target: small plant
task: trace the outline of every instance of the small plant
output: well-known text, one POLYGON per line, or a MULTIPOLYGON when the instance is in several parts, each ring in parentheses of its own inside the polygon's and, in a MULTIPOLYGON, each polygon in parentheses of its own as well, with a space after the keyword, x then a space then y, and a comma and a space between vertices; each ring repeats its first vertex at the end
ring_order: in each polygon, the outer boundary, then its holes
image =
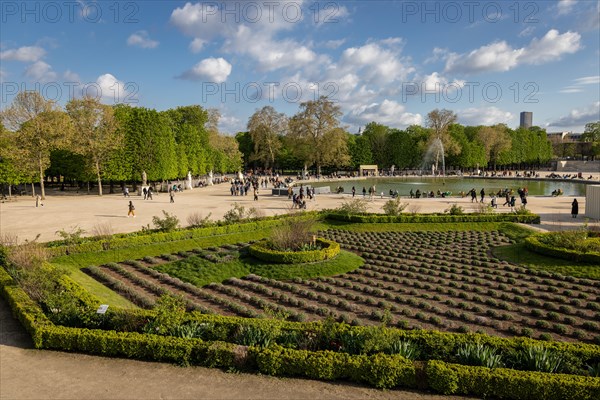
POLYGON ((202 213, 196 212, 195 212, 187 216, 187 222, 189 227, 197 228, 210 226, 212 223, 210 219, 210 218, 212 214, 210 213, 205 217, 203 217, 202 213))
POLYGON ((354 199, 345 201, 335 210, 343 214, 349 215, 356 214, 365 214, 368 210, 368 204, 366 200, 360 199, 354 199))
POLYGON ((110 222, 106 222, 104 223, 99 223, 95 225, 93 227, 91 232, 93 236, 104 239, 110 238, 113 234, 114 230, 110 222))
POLYGON ((523 205, 515 209, 514 213, 518 215, 532 215, 532 212, 529 210, 523 205))
POLYGON ((463 207, 459 206, 455 203, 456 204, 452 204, 448 209, 444 210, 445 213, 449 213, 451 215, 462 215, 464 214, 464 210, 463 207))
POLYGON ((161 218, 157 216, 153 216, 152 221, 156 229, 165 232, 170 232, 175 230, 179 228, 179 224, 180 222, 178 218, 174 215, 170 214, 163 210, 162 211, 164 218, 161 218))
MULTIPOLYGON (((421 352, 418 344, 410 340, 397 340, 390 343, 388 350, 390 354, 397 354, 411 360, 417 360, 421 352)), ((408 321, 403 321, 406 322, 406 326, 408 321)))
POLYGON ((253 218, 257 218, 261 216, 261 211, 253 207, 247 209, 243 206, 237 203, 234 203, 231 209, 224 214, 223 218, 225 222, 230 223, 234 223, 246 220, 253 218))
POLYGON ((600 362, 598 362, 598 363, 590 365, 587 365, 587 369, 589 376, 596 377, 600 377, 600 362))
POLYGON ((59 230, 54 233, 62 238, 67 246, 70 246, 82 243, 83 241, 83 235, 87 232, 78 226, 74 226, 69 232, 65 229, 59 230))
POLYGON ((552 373, 558 372, 563 362, 562 356, 540 345, 534 345, 522 351, 519 356, 519 361, 522 367, 528 370, 552 373))
POLYGON ((399 197, 394 199, 388 200, 383 206, 383 211, 388 215, 393 216, 397 216, 401 214, 408 205, 408 203, 402 203, 399 197))
POLYGON ((482 366, 489 368, 495 368, 502 367, 501 355, 497 354, 495 349, 489 347, 479 343, 475 344, 473 343, 469 343, 459 347, 456 356, 460 363, 465 365, 482 366))

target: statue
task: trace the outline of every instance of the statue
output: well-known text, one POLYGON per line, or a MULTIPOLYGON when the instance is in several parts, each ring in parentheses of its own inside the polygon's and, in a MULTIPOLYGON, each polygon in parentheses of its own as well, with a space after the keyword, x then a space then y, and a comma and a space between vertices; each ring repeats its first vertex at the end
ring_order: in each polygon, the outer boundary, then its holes
POLYGON ((188 190, 192 190, 193 186, 192 184, 192 180, 191 171, 188 171, 187 178, 185 185, 185 189, 188 190))
POLYGON ((145 171, 143 171, 142 174, 142 186, 147 186, 147 176, 145 171))
POLYGON ((241 180, 239 181, 243 183, 244 181, 244 177, 241 171, 238 171, 238 179, 241 180))
POLYGON ((208 183, 207 181, 208 186, 210 186, 214 185, 213 180, 213 171, 211 171, 213 170, 209 171, 208 178, 208 183))

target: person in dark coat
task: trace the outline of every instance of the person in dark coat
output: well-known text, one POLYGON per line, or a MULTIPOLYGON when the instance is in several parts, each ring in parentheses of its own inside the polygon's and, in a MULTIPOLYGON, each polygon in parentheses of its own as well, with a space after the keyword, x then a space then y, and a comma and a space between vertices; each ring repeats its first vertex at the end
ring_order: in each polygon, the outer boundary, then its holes
POLYGON ((572 207, 571 212, 573 218, 576 218, 578 214, 579 208, 579 206, 577 200, 578 199, 574 199, 572 203, 572 207))

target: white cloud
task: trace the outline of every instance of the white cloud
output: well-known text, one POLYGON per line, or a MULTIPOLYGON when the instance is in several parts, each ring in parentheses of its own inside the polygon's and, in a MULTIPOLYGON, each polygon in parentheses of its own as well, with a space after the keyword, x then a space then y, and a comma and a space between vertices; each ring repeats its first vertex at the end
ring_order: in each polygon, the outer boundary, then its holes
POLYGON ((84 90, 84 94, 101 97, 101 99, 115 103, 121 103, 126 101, 130 101, 136 97, 136 94, 129 91, 128 89, 128 85, 119 80, 113 75, 109 73, 98 76, 96 81, 96 85, 87 85, 87 90, 84 90), (100 93, 96 93, 96 89, 100 91, 100 93))
POLYGON ((535 30, 535 27, 531 26, 529 26, 525 28, 517 35, 520 37, 527 37, 532 35, 535 30))
POLYGON ((191 80, 203 80, 218 83, 222 83, 226 81, 232 70, 232 65, 223 58, 208 58, 199 62, 191 69, 183 73, 179 78, 191 80))
POLYGON ((81 79, 78 74, 75 73, 69 70, 68 70, 64 72, 63 77, 66 82, 81 82, 81 79))
POLYGON ((393 100, 384 99, 382 103, 375 103, 359 105, 352 109, 344 118, 345 121, 357 125, 365 125, 373 121, 396 128, 404 128, 410 125, 422 123, 423 119, 420 114, 414 114, 406 112, 404 106, 393 100))
POLYGON ((546 126, 561 127, 571 127, 582 126, 587 123, 596 121, 600 120, 600 101, 598 101, 586 107, 571 110, 569 114, 547 124, 546 126))
POLYGON ((325 42, 324 45, 327 48, 332 49, 336 49, 343 45, 345 43, 346 39, 341 39, 337 40, 330 40, 325 42))
POLYGON ((399 51, 390 49, 384 48, 377 43, 373 42, 360 47, 355 47, 347 48, 343 53, 339 62, 338 68, 343 71, 352 71, 360 74, 362 80, 368 83, 373 83, 382 85, 406 79, 409 73, 414 72, 414 68, 408 65, 400 56, 399 51))
POLYGON ((245 131, 246 127, 244 123, 238 118, 234 116, 229 114, 228 111, 222 111, 222 114, 218 126, 219 131, 228 134, 234 135, 238 132, 245 131))
POLYGON ((126 43, 130 46, 137 46, 143 48, 149 49, 156 48, 159 44, 159 42, 151 39, 148 32, 144 30, 140 30, 130 35, 126 43))
POLYGON ((509 124, 513 119, 513 114, 511 113, 492 106, 493 107, 473 108, 469 108, 457 111, 458 119, 459 123, 470 126, 476 126, 483 125, 487 126, 502 123, 509 124))
POLYGON ((597 85, 600 84, 600 76, 598 75, 596 76, 591 76, 579 78, 574 80, 575 83, 579 85, 584 85, 593 84, 597 85))
POLYGON ((556 29, 550 29, 542 39, 534 38, 521 56, 519 61, 529 64, 537 65, 543 63, 560 59, 563 54, 571 54, 577 52, 581 47, 580 41, 581 37, 580 33, 568 31, 561 35, 556 29))
POLYGON ((569 86, 560 90, 559 93, 563 93, 567 94, 574 93, 578 93, 583 92, 583 89, 581 87, 575 86, 569 86))
POLYGON ((10 61, 29 62, 36 62, 45 56, 46 52, 43 48, 36 46, 26 46, 15 49, 11 49, 0 52, 0 60, 10 61))
POLYGON ((194 38, 191 43, 190 42, 189 48, 191 52, 196 53, 200 52, 206 43, 206 41, 200 38, 194 38))
POLYGON ((0 70, 0 82, 2 82, 8 77, 8 73, 4 70, 1 67, 0 70))
POLYGON ((571 13, 571 12, 576 4, 577 4, 577 0, 560 0, 558 4, 557 5, 558 15, 565 15, 571 13))
POLYGON ((557 60, 565 54, 571 54, 577 52, 581 47, 580 41, 581 35, 576 32, 567 31, 561 35, 556 29, 551 29, 540 39, 534 37, 528 46, 516 49, 504 41, 495 42, 481 47, 466 54, 449 53, 446 59, 445 71, 450 73, 467 74, 496 71, 503 72, 510 70, 521 64, 535 65, 557 60))
POLYGON ((38 82, 45 83, 57 80, 57 74, 52 69, 50 65, 42 61, 37 61, 26 68, 25 75, 32 80, 38 82))

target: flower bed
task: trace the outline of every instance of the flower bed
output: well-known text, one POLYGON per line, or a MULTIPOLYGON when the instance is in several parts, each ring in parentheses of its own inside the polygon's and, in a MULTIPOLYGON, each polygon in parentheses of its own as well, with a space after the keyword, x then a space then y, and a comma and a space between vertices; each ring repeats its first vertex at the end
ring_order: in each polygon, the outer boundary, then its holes
POLYGON ((317 238, 315 243, 322 248, 316 250, 302 251, 292 252, 294 251, 279 251, 270 249, 266 240, 260 241, 253 244, 248 248, 251 255, 261 260, 274 263, 293 264, 306 263, 320 261, 333 258, 340 252, 340 245, 334 241, 321 238, 317 238))
POLYGON ((527 215, 511 214, 507 213, 497 214, 464 214, 460 215, 438 214, 405 214, 394 216, 379 214, 346 214, 333 211, 325 214, 327 219, 360 223, 440 223, 463 222, 513 222, 533 224, 540 224, 540 216, 535 214, 527 215))
MULTIPOLYGON (((543 255, 582 262, 600 265, 600 252, 592 251, 579 251, 573 248, 567 248, 566 245, 562 245, 559 236, 565 234, 562 232, 552 232, 550 233, 544 233, 533 235, 525 239, 525 242, 528 249, 543 255)), ((595 237, 586 239, 589 241, 596 241, 600 243, 600 238, 595 237)))

